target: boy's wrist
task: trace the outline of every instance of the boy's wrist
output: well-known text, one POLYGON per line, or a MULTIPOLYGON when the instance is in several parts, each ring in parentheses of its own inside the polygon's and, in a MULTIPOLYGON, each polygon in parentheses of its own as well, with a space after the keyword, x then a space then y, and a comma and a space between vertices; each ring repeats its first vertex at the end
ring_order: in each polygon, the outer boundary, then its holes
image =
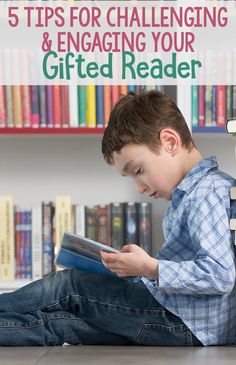
POLYGON ((158 277, 158 260, 152 257, 150 257, 150 261, 149 259, 147 268, 146 272, 146 275, 144 275, 148 278, 156 280, 158 277))

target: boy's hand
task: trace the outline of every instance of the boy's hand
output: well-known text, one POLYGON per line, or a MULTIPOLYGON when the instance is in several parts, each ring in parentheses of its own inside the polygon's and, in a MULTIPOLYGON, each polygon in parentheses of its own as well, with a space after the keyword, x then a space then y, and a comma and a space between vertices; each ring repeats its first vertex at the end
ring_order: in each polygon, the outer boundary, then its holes
POLYGON ((122 247, 121 251, 118 253, 109 253, 102 251, 100 252, 101 254, 102 261, 105 267, 116 273, 119 277, 130 276, 143 276, 154 279, 157 279, 158 271, 158 263, 157 259, 153 258, 146 253, 142 248, 134 244, 130 244, 122 247))

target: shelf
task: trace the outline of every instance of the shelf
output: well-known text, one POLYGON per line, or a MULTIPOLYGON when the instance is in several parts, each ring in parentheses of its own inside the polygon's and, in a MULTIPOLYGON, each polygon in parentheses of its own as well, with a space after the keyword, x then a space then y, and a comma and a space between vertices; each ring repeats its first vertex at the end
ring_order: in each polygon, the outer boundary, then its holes
POLYGON ((228 134, 225 129, 225 127, 192 127, 192 131, 193 135, 195 133, 203 133, 201 134, 208 133, 215 133, 220 134, 218 133, 224 134, 228 134))
POLYGON ((0 135, 80 135, 103 134, 105 129, 106 128, 0 128, 0 135))

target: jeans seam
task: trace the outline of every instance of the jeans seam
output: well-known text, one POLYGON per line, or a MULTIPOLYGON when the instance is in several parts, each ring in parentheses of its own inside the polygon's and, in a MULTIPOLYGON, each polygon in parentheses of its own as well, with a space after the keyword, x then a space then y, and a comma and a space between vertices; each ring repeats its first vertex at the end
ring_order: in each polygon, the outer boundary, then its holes
POLYGON ((22 325, 24 326, 17 324, 7 323, 1 324, 0 322, 0 328, 15 328, 13 329, 20 328, 33 328, 40 327, 44 326, 47 322, 54 320, 60 319, 73 320, 78 320, 81 318, 76 318, 64 316, 56 316, 58 317, 53 317, 45 319, 42 319, 38 321, 38 324, 32 325, 22 325))
POLYGON ((87 301, 99 304, 99 305, 110 306, 114 308, 120 308, 128 310, 136 310, 141 311, 145 313, 154 313, 158 312, 158 313, 162 312, 164 313, 167 311, 163 308, 164 309, 157 308, 159 309, 151 309, 139 308, 135 308, 131 306, 130 307, 118 305, 111 303, 102 302, 100 301, 88 298, 79 294, 71 294, 61 298, 55 302, 51 304, 46 306, 45 308, 49 308, 54 306, 58 304, 65 299, 69 298, 70 297, 78 297, 82 299, 83 300, 87 300, 87 301))

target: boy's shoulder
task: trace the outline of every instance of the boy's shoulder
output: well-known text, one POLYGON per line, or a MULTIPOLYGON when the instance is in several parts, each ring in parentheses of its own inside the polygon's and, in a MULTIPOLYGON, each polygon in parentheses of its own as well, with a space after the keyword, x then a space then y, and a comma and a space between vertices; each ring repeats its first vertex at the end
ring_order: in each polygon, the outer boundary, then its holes
POLYGON ((216 168, 217 169, 212 169, 207 172, 201 179, 199 179, 195 186, 192 190, 190 194, 195 196, 198 197, 205 195, 209 192, 213 192, 217 193, 222 196, 224 195, 228 195, 231 187, 236 185, 236 179, 231 176, 228 174, 216 168))

